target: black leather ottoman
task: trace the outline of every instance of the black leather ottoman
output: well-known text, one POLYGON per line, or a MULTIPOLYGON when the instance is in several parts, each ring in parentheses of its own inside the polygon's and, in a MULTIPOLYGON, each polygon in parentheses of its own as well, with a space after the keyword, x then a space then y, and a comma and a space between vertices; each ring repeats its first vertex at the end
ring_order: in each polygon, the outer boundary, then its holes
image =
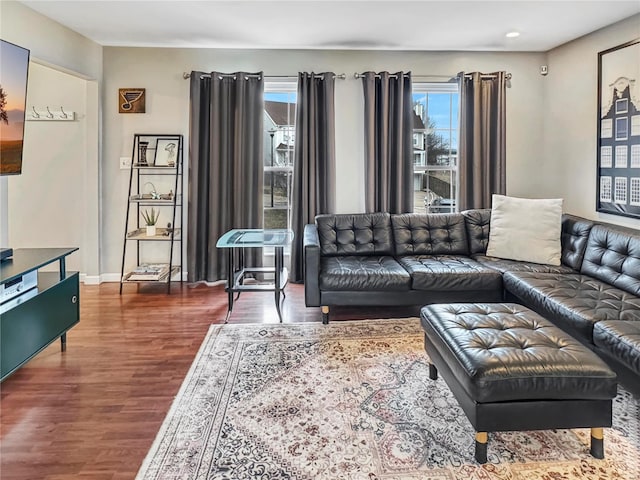
POLYGON ((523 306, 509 303, 487 304, 436 304, 423 307, 421 311, 421 321, 425 334, 425 348, 430 358, 430 377, 435 380, 439 370, 476 431, 475 459, 481 464, 487 461, 487 432, 554 429, 559 428, 591 428, 591 454, 597 458, 604 458, 602 427, 611 427, 612 413, 612 400, 617 391, 616 375, 597 355, 547 320, 523 306))

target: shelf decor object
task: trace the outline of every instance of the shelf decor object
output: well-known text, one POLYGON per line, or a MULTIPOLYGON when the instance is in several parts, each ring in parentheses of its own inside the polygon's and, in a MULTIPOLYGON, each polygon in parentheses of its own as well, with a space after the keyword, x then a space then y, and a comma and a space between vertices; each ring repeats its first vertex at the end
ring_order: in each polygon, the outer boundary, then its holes
POLYGON ((158 139, 156 148, 155 152, 154 163, 155 166, 161 166, 174 167, 176 163, 177 147, 177 142, 167 139, 158 139))
POLYGON ((598 75, 597 186, 596 208, 598 212, 640 218, 640 37, 620 45, 598 53, 598 75))
POLYGON ((182 232, 183 228, 183 136, 179 134, 135 134, 133 142, 124 236, 121 273, 120 294, 125 283, 165 283, 170 294, 172 280, 182 282, 183 258, 182 232), (162 149, 163 164, 157 166, 158 149, 162 149), (162 218, 167 228, 158 226, 158 218, 162 218), (173 157, 173 166, 168 164, 173 157))
POLYGON ((140 141, 139 144, 139 153, 138 164, 141 166, 146 166, 148 165, 147 158, 147 151, 149 143, 148 141, 140 141))

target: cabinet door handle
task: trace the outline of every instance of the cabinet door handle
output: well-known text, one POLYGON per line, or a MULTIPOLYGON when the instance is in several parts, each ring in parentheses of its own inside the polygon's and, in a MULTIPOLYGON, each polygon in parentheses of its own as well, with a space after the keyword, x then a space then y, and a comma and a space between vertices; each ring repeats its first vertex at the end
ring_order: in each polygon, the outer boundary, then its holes
POLYGON ((75 295, 73 295, 71 300, 73 304, 77 303, 77 296, 75 295))

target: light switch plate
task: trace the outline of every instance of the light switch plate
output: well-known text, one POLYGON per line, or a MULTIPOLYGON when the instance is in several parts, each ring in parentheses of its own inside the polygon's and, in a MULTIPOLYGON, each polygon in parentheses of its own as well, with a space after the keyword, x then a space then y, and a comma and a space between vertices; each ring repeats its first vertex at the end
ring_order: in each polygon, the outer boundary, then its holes
POLYGON ((120 169, 130 169, 131 167, 131 158, 129 157, 120 157, 120 169))

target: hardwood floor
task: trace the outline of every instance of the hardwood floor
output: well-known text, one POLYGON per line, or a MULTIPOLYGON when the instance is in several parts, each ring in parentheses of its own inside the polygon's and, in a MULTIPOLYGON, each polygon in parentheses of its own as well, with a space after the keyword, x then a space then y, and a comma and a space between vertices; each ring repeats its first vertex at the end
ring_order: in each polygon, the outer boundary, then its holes
MULTIPOLYGON (((129 480, 134 478, 211 324, 224 322, 228 299, 223 286, 177 285, 170 296, 157 286, 141 287, 126 285, 122 297, 118 293, 119 284, 104 284, 99 286, 81 286, 81 321, 68 334, 67 351, 61 354, 59 340, 49 346, 0 385, 0 478, 4 480, 53 480, 70 479, 129 480)), ((272 293, 243 293, 235 307, 229 323, 278 323, 272 293)), ((284 323, 321 321, 320 308, 305 308, 303 285, 289 285, 283 308, 284 323)), ((337 308, 332 311, 332 320, 416 316, 418 308, 399 308, 391 309, 337 308)))

